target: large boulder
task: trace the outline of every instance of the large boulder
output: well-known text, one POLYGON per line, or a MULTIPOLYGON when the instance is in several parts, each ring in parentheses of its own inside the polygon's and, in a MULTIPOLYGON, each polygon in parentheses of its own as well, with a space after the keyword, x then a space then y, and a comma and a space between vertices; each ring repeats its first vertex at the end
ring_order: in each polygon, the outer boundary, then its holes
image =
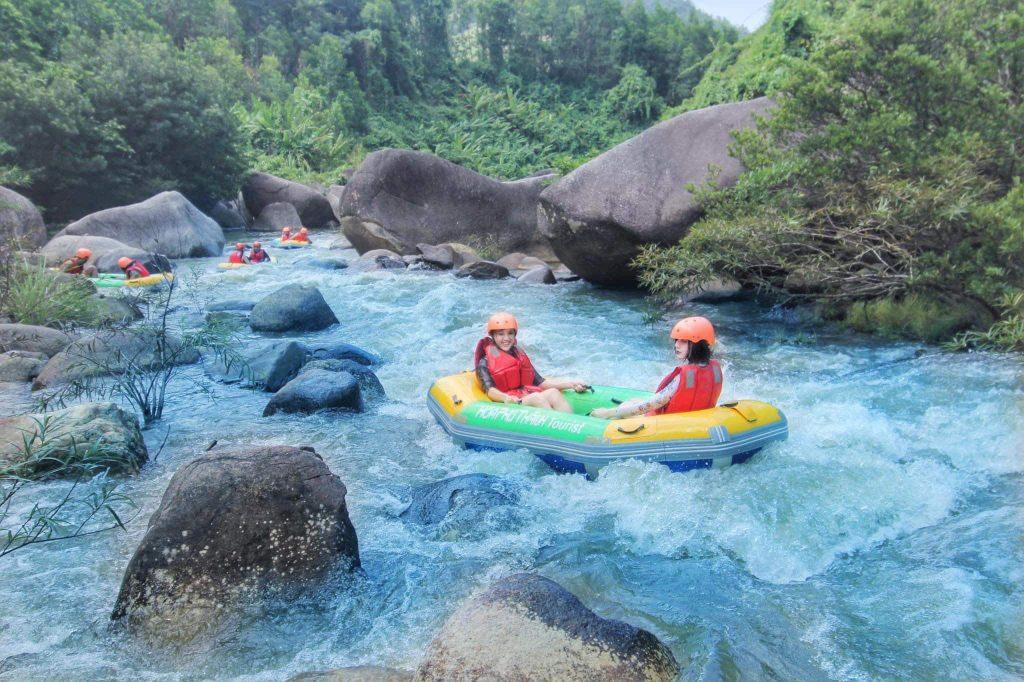
POLYGON ((557 583, 534 574, 519 573, 500 580, 467 601, 449 618, 429 646, 418 672, 420 680, 466 680, 487 679, 520 680, 674 680, 680 671, 671 651, 651 633, 622 622, 599 617, 557 583))
POLYGON ((96 267, 99 272, 113 273, 122 272, 117 263, 120 257, 126 256, 144 262, 150 258, 150 253, 143 249, 128 245, 112 238, 100 236, 88 236, 65 235, 53 237, 40 251, 50 265, 56 265, 73 256, 79 248, 87 248, 93 252, 88 264, 96 267))
POLYGON ((188 641, 234 602, 256 598, 273 589, 306 586, 339 568, 356 569, 359 565, 357 537, 346 508, 346 487, 311 448, 272 446, 204 454, 180 467, 171 480, 141 542, 127 566, 111 618, 143 633, 188 641))
POLYGON ((366 365, 351 359, 315 359, 309 361, 301 370, 299 376, 309 371, 322 370, 333 372, 342 372, 350 374, 355 377, 360 387, 360 393, 364 400, 368 397, 376 399, 385 397, 385 391, 376 374, 366 365))
POLYGON ((275 202, 265 206, 255 221, 252 229, 259 231, 280 232, 283 227, 289 227, 296 230, 303 225, 300 216, 292 204, 280 202, 275 202))
POLYGON ((547 263, 544 260, 518 252, 514 252, 506 255, 498 259, 497 263, 506 267, 512 272, 525 272, 542 266, 546 267, 547 263))
POLYGON ((247 178, 242 187, 242 194, 246 208, 252 216, 260 216, 266 206, 275 203, 286 203, 293 205, 301 220, 301 225, 311 228, 325 228, 336 220, 328 198, 308 186, 264 173, 254 173, 247 178))
POLYGON ((47 233, 41 213, 30 200, 18 193, 5 187, 0 187, 0 243, 12 241, 22 248, 35 248, 43 245, 46 241, 47 233))
POLYGON ((170 258, 221 256, 225 240, 221 226, 204 214, 177 191, 167 191, 139 203, 107 209, 91 214, 67 226, 57 235, 90 236, 108 237, 149 252, 163 254, 170 258))
POLYGON ((144 369, 191 364, 199 361, 200 355, 193 347, 183 344, 180 338, 173 335, 162 336, 151 329, 135 329, 98 332, 75 340, 63 350, 51 357, 32 384, 34 389, 53 387, 65 383, 144 369))
POLYGON ((15 350, 0 353, 0 382, 25 382, 33 380, 38 375, 48 358, 43 353, 15 350))
POLYGON ((250 313, 249 322, 252 330, 263 332, 317 331, 338 323, 338 320, 318 289, 311 286, 286 286, 257 302, 250 313))
POLYGON ((364 409, 359 381, 351 373, 342 371, 337 372, 319 368, 314 368, 302 372, 283 387, 271 398, 263 412, 264 417, 271 416, 279 412, 288 413, 311 414, 322 410, 337 409, 359 412, 364 409))
POLYGON ((246 225, 246 221, 234 200, 222 200, 217 202, 209 212, 209 216, 217 222, 222 228, 231 229, 243 229, 246 225))
POLYGON ((406 521, 423 525, 436 525, 456 517, 467 520, 479 518, 486 510, 498 506, 513 505, 518 501, 519 489, 504 479, 488 474, 476 473, 458 476, 419 486, 410 491, 412 499, 409 505, 399 516, 406 521))
POLYGON ((360 253, 377 248, 387 248, 405 255, 415 255, 419 243, 436 244, 449 241, 461 242, 479 240, 493 242, 502 252, 521 251, 543 256, 551 254, 550 246, 537 229, 536 203, 541 190, 553 179, 552 175, 536 176, 512 182, 500 182, 428 153, 394 149, 386 149, 369 154, 345 188, 340 207, 342 230, 360 253))
POLYGON ((528 284, 553 284, 557 283, 557 279, 551 269, 547 265, 542 265, 522 273, 517 278, 517 283, 528 284))
POLYGON ((115 472, 136 472, 149 457, 136 416, 111 403, 84 403, 65 409, 36 414, 29 414, 0 419, 0 468, 25 476, 44 476, 59 468, 61 474, 70 475, 84 470, 105 468, 115 472), (27 450, 24 444, 26 437, 30 444, 27 450))
POLYGON ((733 131, 753 126, 756 116, 766 115, 774 103, 767 98, 721 105, 684 113, 651 128, 584 164, 540 193, 539 230, 548 238, 560 260, 585 279, 605 285, 632 285, 637 277, 629 265, 644 244, 676 244, 702 212, 687 184, 701 185, 712 178, 721 188, 733 184, 743 169, 740 161, 728 154, 733 131))
POLYGON ((270 392, 278 391, 298 374, 307 361, 308 355, 306 347, 301 343, 294 341, 283 341, 267 344, 246 344, 237 355, 230 357, 218 357, 209 368, 209 372, 217 379, 226 383, 245 383, 270 392))
POLYGON ((17 350, 41 353, 49 357, 55 355, 71 344, 74 338, 65 332, 47 327, 21 324, 5 323, 0 325, 0 351, 17 350))
POLYGON ((340 208, 345 189, 345 185, 331 185, 326 192, 326 197, 331 206, 336 221, 340 223, 341 219, 340 208))

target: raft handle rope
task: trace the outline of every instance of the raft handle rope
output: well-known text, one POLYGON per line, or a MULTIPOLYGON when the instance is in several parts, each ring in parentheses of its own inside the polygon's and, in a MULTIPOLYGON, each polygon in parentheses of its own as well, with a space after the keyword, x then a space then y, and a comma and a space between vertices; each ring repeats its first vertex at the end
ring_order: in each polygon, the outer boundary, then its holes
POLYGON ((637 433, 645 428, 645 424, 641 423, 635 428, 631 430, 624 429, 620 426, 616 429, 621 433, 631 435, 637 433))

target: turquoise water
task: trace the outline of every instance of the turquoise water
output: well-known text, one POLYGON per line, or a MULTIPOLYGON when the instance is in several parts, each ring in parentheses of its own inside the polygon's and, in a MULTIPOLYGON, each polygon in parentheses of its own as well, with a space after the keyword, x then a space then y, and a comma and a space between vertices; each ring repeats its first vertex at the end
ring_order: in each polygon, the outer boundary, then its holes
MULTIPOLYGON (((512 309, 520 318, 522 343, 545 376, 575 376, 591 382, 650 389, 672 365, 665 324, 647 325, 642 297, 576 283, 548 287, 459 280, 447 273, 306 271, 290 265, 310 254, 278 251, 279 265, 219 272, 213 260, 195 261, 204 298, 258 298, 286 284, 317 283, 342 324, 303 338, 350 341, 388 360, 377 372, 391 399, 364 414, 258 417, 270 396, 212 382, 196 366, 177 381, 164 420, 145 434, 157 458, 125 486, 139 508, 128 531, 26 549, 0 561, 0 675, 12 679, 168 679, 206 677, 278 680, 308 670, 367 664, 412 669, 443 620, 472 590, 512 571, 532 570, 557 580, 600 614, 648 628, 671 647, 687 679, 1013 679, 1024 676, 1024 385, 1024 368, 1018 360, 998 355, 927 353, 913 360, 917 348, 815 329, 751 303, 692 307, 716 321, 726 379, 723 400, 750 397, 773 402, 789 417, 791 436, 742 465, 722 470, 674 474, 657 465, 621 464, 607 467, 596 482, 554 474, 525 453, 469 452, 454 446, 428 415, 423 396, 435 377, 468 368, 485 318, 496 308, 512 309), (156 649, 107 629, 107 620, 126 565, 173 472, 216 439, 221 447, 273 443, 314 446, 349 488, 348 507, 358 534, 365 575, 348 584, 330 584, 300 600, 254 606, 185 649, 156 649), (411 486, 470 471, 499 474, 523 486, 520 506, 495 509, 472 528, 420 529, 398 520, 411 486)), ((0 388, 1 409, 10 413, 26 395, 10 385, 0 388)), ((59 483, 34 488, 37 499, 51 499, 64 489, 59 483)))

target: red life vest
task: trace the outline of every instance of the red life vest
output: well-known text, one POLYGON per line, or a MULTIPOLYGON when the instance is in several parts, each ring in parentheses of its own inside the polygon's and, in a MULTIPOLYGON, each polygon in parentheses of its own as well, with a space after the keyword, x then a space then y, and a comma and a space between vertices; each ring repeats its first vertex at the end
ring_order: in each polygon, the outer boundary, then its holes
POLYGON ((243 251, 233 250, 229 256, 229 263, 245 263, 244 253, 243 251))
POLYGON ((140 261, 133 259, 124 270, 127 279, 134 279, 143 277, 147 277, 151 274, 140 261))
POLYGON ((64 272, 68 274, 82 274, 85 266, 89 259, 81 259, 77 257, 73 257, 67 261, 71 264, 64 268, 64 272))
POLYGON ((265 250, 261 249, 253 249, 250 254, 250 262, 254 263, 258 263, 270 260, 269 254, 265 250))
POLYGON ((656 391, 661 391, 678 376, 680 379, 678 388, 666 405, 655 411, 655 414, 678 413, 707 409, 715 407, 722 390, 723 382, 721 367, 716 360, 710 360, 709 364, 704 366, 693 364, 688 364, 677 367, 661 381, 656 391))
POLYGON ((474 367, 478 364, 481 358, 486 357, 487 367, 497 389, 503 393, 519 397, 525 394, 539 392, 541 388, 533 384, 535 377, 535 371, 527 354, 519 348, 515 346, 516 354, 507 353, 498 348, 490 337, 485 337, 478 342, 474 357, 474 367))

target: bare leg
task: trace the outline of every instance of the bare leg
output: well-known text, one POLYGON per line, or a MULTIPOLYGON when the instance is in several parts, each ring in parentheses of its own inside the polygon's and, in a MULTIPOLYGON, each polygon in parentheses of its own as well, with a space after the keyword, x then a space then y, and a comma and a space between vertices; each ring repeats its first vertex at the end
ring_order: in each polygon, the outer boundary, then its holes
POLYGON ((556 389, 549 389, 540 394, 545 397, 550 408, 565 413, 572 413, 573 411, 570 405, 560 390, 556 389))
POLYGON ((531 393, 522 397, 522 405, 545 409, 551 409, 551 406, 545 398, 543 393, 531 393))

